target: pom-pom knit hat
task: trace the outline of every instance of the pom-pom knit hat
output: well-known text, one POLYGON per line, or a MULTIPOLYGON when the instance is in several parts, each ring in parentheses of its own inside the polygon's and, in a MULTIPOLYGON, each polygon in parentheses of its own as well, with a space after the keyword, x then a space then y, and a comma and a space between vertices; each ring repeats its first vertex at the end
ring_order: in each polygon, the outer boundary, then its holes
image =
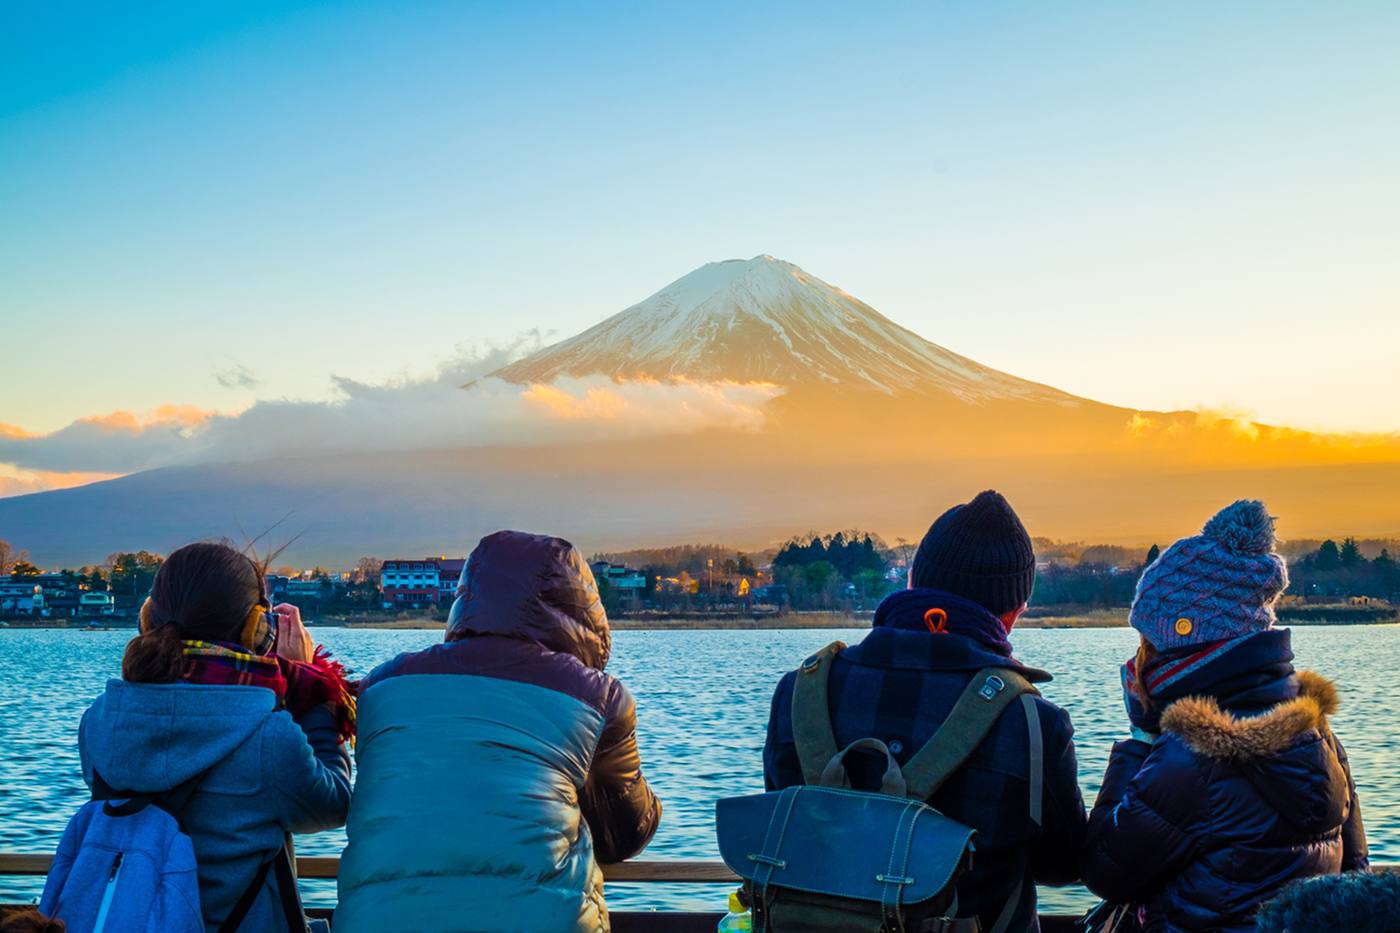
POLYGON ((1289 583, 1285 560, 1275 552, 1274 521, 1260 500, 1240 500, 1220 511, 1206 524, 1201 535, 1177 541, 1146 569, 1138 583, 1128 621, 1157 651, 1168 651, 1238 637, 1273 627, 1275 620, 1274 605, 1289 583))

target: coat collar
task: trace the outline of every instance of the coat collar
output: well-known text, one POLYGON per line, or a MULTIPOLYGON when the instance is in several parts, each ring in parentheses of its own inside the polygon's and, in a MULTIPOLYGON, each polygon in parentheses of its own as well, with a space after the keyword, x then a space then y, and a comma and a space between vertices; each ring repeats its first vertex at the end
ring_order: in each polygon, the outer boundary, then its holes
POLYGON ((844 659, 863 666, 934 671, 975 671, 990 667, 1012 668, 1033 682, 1051 681, 1050 673, 1020 663, 1012 655, 1012 649, 1001 621, 980 605, 945 592, 929 589, 911 589, 897 592, 886 598, 877 609, 871 632, 860 643, 841 652, 844 659), (941 634, 932 634, 924 615, 933 608, 944 610, 948 620, 941 634))
POLYGON ((1191 696, 1176 701, 1166 708, 1161 717, 1162 731, 1177 734, 1195 753, 1211 758, 1236 760, 1266 758, 1283 751, 1305 732, 1325 727, 1327 717, 1334 713, 1338 705, 1337 689, 1329 680, 1313 672, 1302 671, 1297 674, 1298 692, 1296 697, 1277 704, 1258 716, 1238 717, 1222 708, 1216 699, 1206 696, 1191 696))
POLYGON ((929 612, 941 615, 942 628, 949 633, 971 638, 988 650, 1006 657, 1011 656, 1011 647, 1002 621, 980 604, 944 591, 928 588, 912 588, 896 592, 885 598, 877 609, 872 623, 875 628, 885 627, 930 634, 929 612))

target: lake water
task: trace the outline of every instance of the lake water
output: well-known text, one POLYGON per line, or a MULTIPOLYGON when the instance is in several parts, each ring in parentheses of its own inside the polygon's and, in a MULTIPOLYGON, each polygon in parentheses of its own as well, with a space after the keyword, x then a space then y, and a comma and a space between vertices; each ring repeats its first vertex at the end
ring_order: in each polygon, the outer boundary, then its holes
MULTIPOLYGON (((762 790, 761 751, 772 689, 778 678, 808 654, 832 640, 857 641, 863 631, 617 631, 610 671, 626 682, 638 699, 640 745, 647 776, 666 806, 663 822, 645 858, 718 858, 713 836, 713 803, 716 798, 762 790)), ((68 817, 87 797, 78 766, 76 731, 81 713, 117 671, 129 631, 0 630, 0 851, 52 852, 68 817)), ((1343 700, 1333 725, 1349 751, 1375 861, 1400 861, 1400 762, 1393 743, 1400 719, 1389 672, 1400 668, 1400 626, 1296 628, 1293 642, 1300 664, 1336 680, 1343 700)), ((1136 645, 1136 634, 1127 629, 1017 631, 1018 657, 1058 674, 1043 692, 1073 715, 1084 795, 1092 803, 1111 743, 1125 734, 1117 666, 1136 645)), ((379 631, 326 628, 313 631, 343 661, 362 672, 398 652, 419 648, 442 639, 437 631, 379 631)), ((612 906, 723 909, 725 890, 717 886, 609 885, 612 906)), ((42 889, 42 880, 0 877, 0 901, 30 900, 42 889)), ((1081 908, 1091 901, 1083 890, 1042 891, 1042 908, 1061 911, 1081 908)), ((297 837, 301 854, 338 854, 344 843, 340 832, 297 837)), ((324 904, 334 900, 333 882, 305 882, 307 903, 324 904)))

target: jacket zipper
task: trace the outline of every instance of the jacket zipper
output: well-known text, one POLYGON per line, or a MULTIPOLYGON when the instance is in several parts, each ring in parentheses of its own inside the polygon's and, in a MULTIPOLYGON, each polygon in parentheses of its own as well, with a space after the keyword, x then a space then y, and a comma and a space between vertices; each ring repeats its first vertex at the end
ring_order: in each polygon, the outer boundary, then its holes
POLYGON ((123 852, 118 852, 113 863, 100 905, 93 929, 95 933, 103 933, 119 877, 123 859, 123 852))

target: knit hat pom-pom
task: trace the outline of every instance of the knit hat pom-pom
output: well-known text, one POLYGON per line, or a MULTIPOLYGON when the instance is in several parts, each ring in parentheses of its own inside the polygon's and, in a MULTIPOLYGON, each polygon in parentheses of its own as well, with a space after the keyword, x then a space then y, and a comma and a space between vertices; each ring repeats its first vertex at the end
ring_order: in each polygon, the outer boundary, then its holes
POLYGON ((1274 519, 1269 514, 1263 502, 1256 500, 1239 500, 1217 513, 1204 527, 1203 533, 1206 538, 1214 540, 1233 551, 1244 554, 1265 554, 1271 551, 1276 543, 1274 519))

